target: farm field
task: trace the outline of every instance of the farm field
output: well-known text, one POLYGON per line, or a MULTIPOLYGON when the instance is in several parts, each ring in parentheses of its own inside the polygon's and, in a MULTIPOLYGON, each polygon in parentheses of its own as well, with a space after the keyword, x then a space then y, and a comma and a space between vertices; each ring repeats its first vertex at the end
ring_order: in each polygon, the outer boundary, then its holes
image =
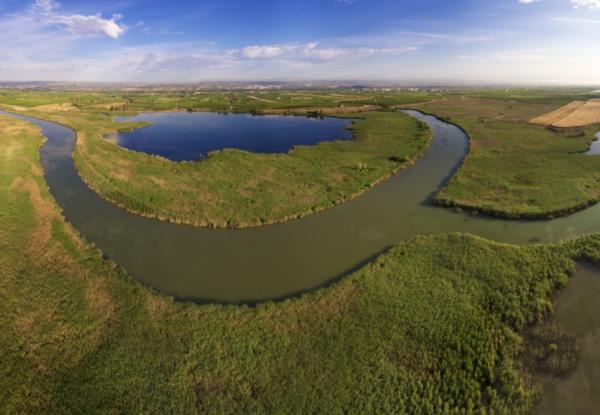
POLYGON ((591 100, 586 102, 580 101, 576 101, 549 113, 535 118, 530 121, 534 124, 538 124, 563 128, 578 127, 600 123, 600 100, 591 100))

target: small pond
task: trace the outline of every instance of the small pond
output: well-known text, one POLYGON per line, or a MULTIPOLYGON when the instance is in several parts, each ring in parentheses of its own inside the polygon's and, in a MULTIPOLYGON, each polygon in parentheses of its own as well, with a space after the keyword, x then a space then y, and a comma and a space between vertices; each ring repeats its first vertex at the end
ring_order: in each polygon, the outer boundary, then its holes
POLYGON ((590 148, 588 152, 585 153, 588 155, 600 155, 600 133, 598 133, 596 137, 596 140, 592 142, 590 148))
POLYGON ((119 144, 128 149, 161 156, 176 161, 197 161, 211 151, 232 148, 261 153, 285 153, 297 145, 313 145, 323 141, 348 140, 353 138, 352 131, 347 128, 352 121, 348 119, 327 117, 322 118, 299 116, 232 114, 200 112, 171 112, 163 113, 149 112, 130 117, 115 117, 116 121, 142 121, 151 122, 149 126, 129 132, 115 135, 119 144))

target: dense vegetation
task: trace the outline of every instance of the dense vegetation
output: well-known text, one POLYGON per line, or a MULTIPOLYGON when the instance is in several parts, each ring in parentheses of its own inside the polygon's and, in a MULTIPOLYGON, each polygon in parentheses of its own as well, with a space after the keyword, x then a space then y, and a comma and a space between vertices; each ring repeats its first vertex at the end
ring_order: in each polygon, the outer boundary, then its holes
POLYGON ((253 307, 181 304, 136 284, 82 239, 62 218, 45 185, 38 161, 39 132, 29 124, 0 117, 0 165, 0 311, 0 411, 6 413, 209 413, 367 413, 371 412, 423 414, 477 413, 487 408, 497 413, 518 414, 530 409, 538 389, 530 384, 521 365, 521 330, 548 311, 550 293, 567 281, 567 272, 573 269, 572 258, 600 259, 600 236, 591 236, 560 245, 515 247, 457 234, 425 237, 398 246, 331 287, 279 303, 266 303, 253 307))
POLYGON ((571 213, 598 201, 600 197, 600 158, 583 156, 598 128, 560 129, 530 125, 529 120, 575 99, 583 100, 596 96, 587 88, 525 89, 525 88, 452 91, 436 96, 424 92, 372 91, 185 91, 159 92, 137 91, 57 92, 0 90, 0 105, 70 125, 79 132, 75 162, 84 180, 102 196, 133 212, 172 221, 212 227, 245 227, 277 222, 306 215, 342 202, 359 194, 378 181, 407 165, 423 152, 428 137, 417 123, 401 115, 372 111, 410 106, 447 118, 465 128, 471 137, 470 153, 450 184, 437 195, 437 203, 510 218, 546 218, 571 213), (265 155, 234 151, 217 152, 202 163, 177 163, 124 150, 99 138, 118 129, 132 128, 134 124, 118 125, 110 116, 142 110, 168 110, 172 109, 295 113, 306 114, 331 113, 356 119, 354 127, 358 139, 352 143, 329 143, 296 149, 290 155, 265 155), (424 105, 416 103, 434 98, 424 105))
POLYGON ((461 96, 455 96, 418 106, 424 110, 433 113, 460 125, 469 133, 471 140, 469 153, 462 166, 449 183, 435 198, 441 205, 465 207, 481 212, 507 217, 544 218, 567 214, 586 207, 600 200, 600 158, 584 155, 598 130, 598 126, 578 129, 557 129, 531 125, 527 121, 554 108, 554 104, 521 103, 509 100, 493 100, 461 96))
POLYGON ((490 88, 481 90, 469 91, 464 91, 467 96, 480 98, 516 102, 526 104, 535 104, 559 106, 565 105, 573 101, 578 100, 586 101, 593 98, 599 98, 600 94, 591 90, 590 88, 580 87, 558 87, 550 88, 546 87, 542 88, 520 87, 522 88, 490 88))
POLYGON ((108 111, 112 113, 133 112, 147 110, 233 111, 238 112, 259 112, 264 111, 295 112, 347 112, 365 109, 384 109, 391 106, 426 101, 433 95, 425 92, 391 91, 364 91, 346 90, 324 91, 311 90, 271 91, 165 91, 158 92, 142 91, 41 91, 8 90, 0 90, 0 103, 18 108, 29 108, 44 105, 51 110, 66 110, 71 107, 90 112, 99 111, 108 111))
POLYGON ((129 210, 142 215, 200 226, 221 227, 247 227, 277 222, 301 216, 336 205, 363 192, 377 182, 410 164, 427 148, 430 134, 425 125, 402 113, 394 112, 370 112, 345 115, 354 119, 352 126, 356 140, 321 143, 315 146, 300 146, 285 154, 260 154, 231 149, 212 153, 200 163, 176 163, 165 159, 124 149, 101 137, 118 128, 130 128, 133 124, 114 123, 109 116, 98 112, 76 111, 56 112, 28 111, 33 115, 71 126, 78 131, 78 145, 74 156, 76 165, 84 180, 103 197, 129 210))

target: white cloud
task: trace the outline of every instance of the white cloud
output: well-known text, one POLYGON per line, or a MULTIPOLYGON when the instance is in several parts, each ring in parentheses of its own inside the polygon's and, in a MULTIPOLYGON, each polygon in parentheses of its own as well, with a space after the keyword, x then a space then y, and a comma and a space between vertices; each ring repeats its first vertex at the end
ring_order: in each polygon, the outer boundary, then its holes
POLYGON ((274 45, 252 45, 244 48, 242 52, 243 56, 252 59, 264 59, 275 58, 283 56, 286 52, 290 50, 290 47, 274 45))
POLYGON ((502 61, 511 62, 515 62, 519 61, 523 62, 548 61, 564 61, 569 59, 563 56, 558 56, 551 51, 545 50, 509 50, 507 51, 500 51, 493 54, 492 58, 502 61))
POLYGON ((600 0, 571 0, 571 3, 577 8, 583 7, 584 8, 596 9, 600 9, 600 0))
POLYGON ((468 43, 485 42, 491 40, 490 36, 470 35, 457 35, 442 33, 419 32, 403 31, 396 34, 399 36, 411 38, 425 43, 433 41, 437 42, 458 43, 468 43))
POLYGON ((32 7, 32 9, 36 9, 44 13, 49 13, 59 8, 61 4, 54 0, 36 0, 32 7))
POLYGON ((51 20, 51 22, 63 26, 69 32, 78 35, 90 35, 103 34, 116 40, 125 30, 124 26, 120 26, 115 20, 115 18, 109 19, 104 19, 99 15, 92 15, 88 16, 78 15, 58 15, 51 20))
POLYGON ((583 24, 600 25, 600 19, 581 19, 577 18, 557 17, 552 17, 551 20, 562 22, 581 24, 583 24))
POLYGON ((291 61, 326 62, 333 61, 359 59, 371 56, 396 55, 411 52, 417 50, 417 47, 409 46, 398 48, 383 48, 349 47, 344 48, 334 47, 321 47, 318 42, 311 42, 309 43, 275 44, 269 45, 251 45, 242 49, 241 56, 248 59, 273 59, 291 61))
POLYGON ((80 36, 103 35, 116 39, 125 32, 127 26, 116 23, 122 16, 117 14, 108 19, 102 17, 101 14, 91 15, 69 14, 59 12, 60 3, 54 0, 36 0, 30 11, 39 21, 48 26, 58 26, 63 28, 68 32, 80 36))
POLYGON ((531 4, 536 2, 540 2, 542 0, 517 0, 520 2, 518 3, 525 4, 531 4))
MULTIPOLYGON (((77 14, 54 0, 38 0, 16 13, 0 15, 0 80, 37 80, 178 82, 203 80, 312 79, 410 79, 486 81, 516 81, 580 83, 600 83, 600 56, 590 53, 596 46, 595 32, 597 27, 595 16, 546 17, 563 22, 556 25, 556 36, 539 40, 534 37, 523 36, 524 42, 507 42, 502 33, 489 30, 448 33, 410 31, 409 25, 386 31, 377 31, 341 38, 326 38, 318 42, 285 42, 247 43, 235 49, 228 49, 215 43, 190 41, 185 37, 149 37, 134 47, 126 47, 116 42, 93 40, 88 36, 119 38, 125 28, 117 14, 108 19, 96 14, 77 14), (571 31, 570 21, 579 24, 576 32, 571 31), (580 36, 582 28, 590 32, 593 36, 580 36), (84 53, 79 52, 91 43, 95 46, 86 48, 84 53), (510 49, 518 44, 520 49, 510 49)), ((134 19, 132 26, 143 33, 146 25, 134 19)), ((571 0, 559 0, 569 7, 571 0)), ((519 8, 517 0, 510 0, 519 8)))

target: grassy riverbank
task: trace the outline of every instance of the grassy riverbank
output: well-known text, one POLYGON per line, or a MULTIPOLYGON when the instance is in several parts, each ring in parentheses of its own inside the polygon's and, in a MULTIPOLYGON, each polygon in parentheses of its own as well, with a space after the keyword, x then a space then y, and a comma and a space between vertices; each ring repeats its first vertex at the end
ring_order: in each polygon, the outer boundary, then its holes
POLYGON ((78 131, 78 143, 74 155, 75 163, 83 179, 104 198, 128 210, 141 215, 179 223, 213 227, 248 227, 279 222, 303 216, 341 203, 364 192, 377 182, 408 166, 426 150, 431 135, 426 126, 404 114, 396 112, 370 112, 345 115, 355 134, 355 140, 343 142, 325 142, 318 145, 297 147, 287 154, 262 154, 233 150, 227 150, 213 153, 200 163, 177 163, 164 159, 126 150, 102 137, 117 128, 129 128, 135 124, 114 123, 106 114, 80 111, 62 112, 43 112, 32 110, 28 114, 52 120, 72 127, 78 131))
POLYGON ((549 294, 567 281, 566 273, 573 268, 572 258, 600 259, 600 237, 594 236, 558 246, 515 247, 457 234, 423 238, 399 245, 333 286, 296 299, 250 307, 180 304, 136 284, 82 240, 62 218, 45 185, 38 161, 39 132, 29 124, 0 117, 0 164, 0 318, 0 352, 0 406, 3 413, 49 413, 166 412, 170 413, 343 412, 457 413, 491 407, 499 413, 523 413, 531 407, 536 390, 521 371, 521 330, 549 309, 549 294))
POLYGON ((545 218, 569 214, 593 204, 600 199, 600 157, 591 157, 584 155, 598 130, 598 126, 576 129, 551 129, 529 124, 528 120, 556 107, 557 97, 551 96, 546 103, 543 98, 534 94, 528 103, 506 100, 493 100, 462 96, 455 96, 418 106, 422 109, 448 119, 464 128, 471 136, 470 151, 462 166, 449 183, 436 197, 438 203, 448 206, 457 206, 508 218, 545 218))

